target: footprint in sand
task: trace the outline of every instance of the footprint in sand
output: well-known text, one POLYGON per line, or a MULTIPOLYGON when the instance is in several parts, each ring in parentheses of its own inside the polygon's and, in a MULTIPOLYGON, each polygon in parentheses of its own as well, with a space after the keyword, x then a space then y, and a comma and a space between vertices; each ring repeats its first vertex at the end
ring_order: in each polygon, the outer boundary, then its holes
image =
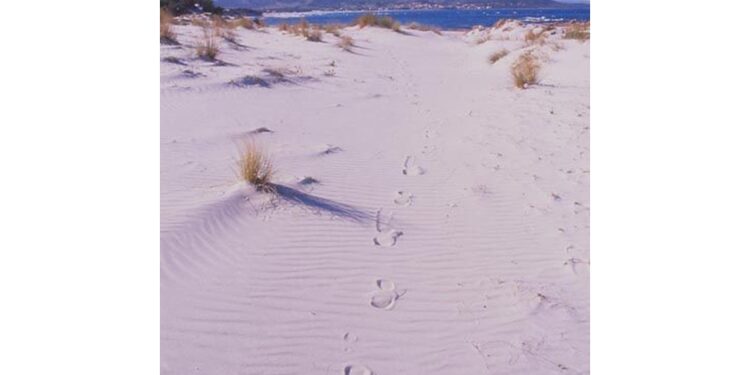
POLYGON ((407 206, 411 206, 414 196, 410 193, 403 191, 398 191, 394 199, 394 203, 398 205, 407 206))
POLYGON ((344 341, 345 341, 346 345, 344 349, 345 352, 350 352, 353 350, 352 346, 358 341, 358 337, 350 332, 346 332, 343 337, 344 341))
POLYGON ((399 237, 403 235, 403 231, 397 231, 392 229, 384 233, 380 233, 373 238, 373 241, 376 246, 394 247, 396 244, 399 237))
POLYGON ((392 310, 395 306, 396 301, 405 294, 405 291, 398 291, 394 282, 389 280, 381 279, 376 281, 377 289, 370 297, 370 305, 375 308, 379 309, 392 310))
POLYGON ((368 368, 364 366, 354 364, 356 365, 346 365, 344 368, 344 375, 373 375, 372 371, 368 368))
POLYGON ((421 167, 415 165, 416 162, 414 157, 411 156, 407 156, 404 162, 402 172, 404 175, 411 176, 415 176, 424 174, 425 170, 421 167))
POLYGON ((320 184, 319 180, 313 177, 307 176, 303 177, 305 178, 298 179, 297 185, 298 184, 299 185, 301 189, 307 192, 311 192, 314 188, 315 186, 320 184))
POLYGON ((319 152, 319 155, 322 156, 329 155, 341 152, 344 150, 341 147, 335 146, 328 144, 323 149, 323 150, 319 152))
POLYGON ((385 227, 390 225, 390 221, 392 220, 392 213, 389 218, 387 223, 383 223, 381 216, 381 210, 378 210, 376 216, 376 231, 378 232, 373 239, 374 245, 379 246, 392 247, 396 245, 398 238, 404 234, 403 232, 391 228, 385 229, 385 227))

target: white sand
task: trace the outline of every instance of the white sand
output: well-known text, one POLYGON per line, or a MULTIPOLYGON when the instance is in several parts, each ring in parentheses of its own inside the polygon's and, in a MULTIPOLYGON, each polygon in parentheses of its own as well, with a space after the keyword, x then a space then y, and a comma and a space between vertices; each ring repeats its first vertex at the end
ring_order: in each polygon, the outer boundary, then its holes
POLYGON ((161 67, 161 353, 163 374, 473 374, 514 374, 589 373, 589 44, 567 39, 532 47, 524 45, 522 26, 514 25, 511 33, 494 30, 434 33, 411 31, 409 36, 382 29, 346 29, 358 47, 350 54, 335 46, 336 38, 326 33, 323 43, 310 42, 269 28, 262 32, 238 29, 240 48, 222 41, 221 66, 194 58, 193 44, 200 30, 193 26, 176 26, 180 46, 161 46, 161 57, 178 56, 186 66, 163 61, 161 67), (269 151, 277 166, 281 197, 274 201, 237 181, 237 141, 261 126, 273 131, 251 136, 269 151), (513 86, 509 65, 528 48, 543 58, 540 84, 523 91, 513 86), (228 85, 246 75, 262 76, 271 87, 228 85), (504 47, 512 52, 492 66, 488 55, 504 47), (282 82, 262 70, 277 69, 285 75, 282 82), (485 34, 495 39, 476 45, 485 34), (300 183, 307 176, 320 183, 300 183))

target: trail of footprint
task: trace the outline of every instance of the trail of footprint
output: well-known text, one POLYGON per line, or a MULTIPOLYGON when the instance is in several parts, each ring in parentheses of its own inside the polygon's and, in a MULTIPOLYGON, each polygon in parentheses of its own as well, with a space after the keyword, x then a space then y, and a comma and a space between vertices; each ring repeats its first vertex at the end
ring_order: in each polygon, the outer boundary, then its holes
POLYGON ((405 294, 405 291, 398 291, 394 282, 389 280, 381 279, 376 281, 377 289, 370 297, 370 305, 373 307, 378 309, 391 310, 395 307, 396 301, 405 294))
POLYGON ((323 150, 317 154, 321 156, 330 155, 342 152, 344 150, 340 147, 329 144, 325 146, 323 150))
POLYGON ((358 337, 350 332, 346 332, 343 337, 344 340, 347 345, 345 346, 344 351, 346 352, 350 352, 353 350, 351 346, 357 342, 358 341, 358 337))
POLYGON ((354 364, 352 365, 346 365, 344 368, 344 375, 372 375, 373 373, 370 369, 366 367, 361 365, 354 364))
POLYGON ((406 206, 410 206, 412 205, 414 196, 410 193, 403 191, 398 191, 394 199, 394 203, 399 205, 406 206))
POLYGON ((398 238, 404 234, 403 232, 390 228, 386 231, 384 229, 384 225, 389 226, 392 219, 392 213, 389 218, 387 223, 383 223, 381 219, 381 210, 378 210, 376 216, 376 230, 378 233, 373 239, 373 243, 377 246, 381 246, 392 247, 396 245, 398 238))
POLYGON ((421 175, 425 173, 425 169, 416 165, 415 164, 415 158, 410 155, 406 157, 404 162, 402 172, 404 175, 411 176, 421 175))
POLYGON ((380 233, 373 238, 373 241, 376 246, 394 247, 396 244, 399 237, 403 235, 403 231, 397 231, 392 229, 385 233, 380 233))

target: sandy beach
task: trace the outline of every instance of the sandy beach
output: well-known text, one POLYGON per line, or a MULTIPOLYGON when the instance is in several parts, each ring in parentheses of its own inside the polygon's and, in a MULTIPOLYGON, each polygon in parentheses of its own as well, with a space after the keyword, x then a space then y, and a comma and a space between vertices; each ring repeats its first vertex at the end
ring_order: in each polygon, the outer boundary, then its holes
POLYGON ((320 42, 274 27, 233 29, 228 37, 217 37, 219 54, 212 60, 195 56, 205 30, 188 23, 173 26, 176 43, 161 44, 161 370, 162 374, 583 374, 589 371, 589 42, 563 38, 565 26, 523 24, 513 21, 495 27, 437 33, 404 28, 401 33, 378 27, 343 27, 336 33, 353 38, 349 51, 341 47, 341 37, 324 31, 320 42), (239 178, 237 165, 243 141, 262 147, 274 163, 273 194, 259 191, 239 178), (538 82, 518 88, 511 68, 525 53, 539 64, 538 82), (529 32, 543 37, 529 41, 529 32))

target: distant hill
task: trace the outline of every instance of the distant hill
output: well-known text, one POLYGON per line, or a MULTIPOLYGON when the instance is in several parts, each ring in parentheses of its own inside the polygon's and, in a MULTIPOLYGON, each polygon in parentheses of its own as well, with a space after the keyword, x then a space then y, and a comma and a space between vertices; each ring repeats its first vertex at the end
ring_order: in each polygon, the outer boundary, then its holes
POLYGON ((261 10, 335 10, 344 9, 349 10, 368 9, 426 7, 478 7, 501 8, 559 8, 575 6, 588 6, 588 4, 577 4, 563 3, 550 0, 432 0, 214 0, 214 4, 227 8, 247 8, 261 10))

